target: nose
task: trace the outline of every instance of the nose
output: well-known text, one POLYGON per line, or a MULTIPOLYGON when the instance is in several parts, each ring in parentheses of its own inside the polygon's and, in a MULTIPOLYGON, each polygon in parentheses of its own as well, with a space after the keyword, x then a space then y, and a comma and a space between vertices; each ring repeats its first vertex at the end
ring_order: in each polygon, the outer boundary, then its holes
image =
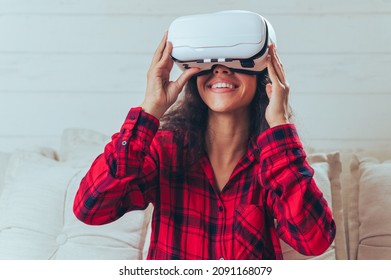
POLYGON ((214 66, 213 70, 213 74, 217 75, 220 74, 228 74, 226 75, 232 74, 232 70, 229 68, 223 65, 219 65, 221 64, 214 66))

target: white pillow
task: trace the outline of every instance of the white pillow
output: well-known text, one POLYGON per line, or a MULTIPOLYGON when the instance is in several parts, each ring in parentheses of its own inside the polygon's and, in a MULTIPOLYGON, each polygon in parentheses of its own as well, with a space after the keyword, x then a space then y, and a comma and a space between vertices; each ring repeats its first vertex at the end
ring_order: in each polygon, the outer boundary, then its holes
POLYGON ((5 177, 5 183, 3 193, 0 199, 0 259, 46 259, 51 257, 54 253, 56 249, 55 240, 59 231, 61 230, 63 217, 63 203, 67 184, 77 171, 76 169, 72 168, 33 152, 18 151, 11 156, 5 177))
POLYGON ((54 257, 56 259, 142 259, 147 226, 150 220, 150 213, 153 208, 148 208, 144 211, 133 211, 126 214, 118 220, 109 224, 97 226, 86 225, 78 220, 73 214, 72 209, 74 197, 81 181, 88 169, 86 169, 79 172, 79 174, 73 178, 68 188, 65 200, 64 219, 64 226, 61 232, 57 238, 57 242, 61 243, 54 257))
POLYGON ((77 166, 90 166, 96 157, 103 152, 105 144, 110 141, 110 137, 106 135, 96 131, 87 129, 75 128, 70 128, 65 130, 64 131, 61 140, 60 153, 60 161, 64 161, 77 166))
POLYGON ((146 227, 150 217, 148 211, 135 211, 128 213, 115 222, 102 226, 88 226, 77 220, 72 211, 73 198, 81 178, 85 175, 86 169, 53 160, 32 152, 20 151, 12 154, 6 174, 3 194, 0 198, 0 259, 138 259, 142 258, 146 227))
MULTIPOLYGON (((7 168, 11 154, 12 153, 4 152, 0 152, 0 198, 4 187, 5 181, 4 183, 4 179, 7 168)), ((56 151, 50 148, 45 147, 41 147, 36 150, 39 154, 43 155, 48 158, 55 159, 59 158, 56 152, 56 151)))

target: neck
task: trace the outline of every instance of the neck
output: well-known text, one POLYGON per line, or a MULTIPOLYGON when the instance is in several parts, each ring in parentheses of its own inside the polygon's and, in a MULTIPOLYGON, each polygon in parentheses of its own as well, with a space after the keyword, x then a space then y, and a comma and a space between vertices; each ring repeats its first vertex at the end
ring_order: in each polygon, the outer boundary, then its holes
POLYGON ((224 165, 236 162, 243 156, 247 149, 249 134, 249 114, 246 112, 239 112, 235 114, 228 114, 212 112, 209 112, 208 125, 205 138, 206 144, 206 148, 209 158, 218 163, 224 165))

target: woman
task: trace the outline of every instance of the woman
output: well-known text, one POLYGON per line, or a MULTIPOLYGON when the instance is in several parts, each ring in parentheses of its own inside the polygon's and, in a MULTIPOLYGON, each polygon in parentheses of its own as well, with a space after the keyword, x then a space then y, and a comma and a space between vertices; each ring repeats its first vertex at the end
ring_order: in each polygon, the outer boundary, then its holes
POLYGON ((199 69, 189 68, 174 82, 168 80, 173 64, 171 57, 172 46, 165 35, 155 53, 149 70, 145 99, 140 107, 131 109, 119 133, 114 134, 111 142, 106 145, 104 153, 97 158, 82 181, 75 199, 74 212, 81 221, 94 225, 108 223, 117 219, 128 211, 146 208, 150 202, 154 205, 151 240, 148 259, 282 259, 279 237, 304 255, 319 255, 329 247, 335 237, 335 226, 330 209, 313 179, 313 171, 306 161, 303 149, 293 124, 289 123, 288 86, 283 69, 273 45, 269 49, 267 72, 256 75, 239 73, 222 65, 215 66, 211 72, 197 76, 199 69), (177 101, 178 95, 186 84, 185 95, 177 101))

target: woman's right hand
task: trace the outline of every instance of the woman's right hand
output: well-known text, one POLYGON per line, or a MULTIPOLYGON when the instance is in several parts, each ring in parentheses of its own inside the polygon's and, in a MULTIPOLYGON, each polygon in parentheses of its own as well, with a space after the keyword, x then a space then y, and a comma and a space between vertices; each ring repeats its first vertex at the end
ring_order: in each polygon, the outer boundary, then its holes
POLYGON ((200 71, 198 68, 191 68, 184 71, 183 72, 176 81, 170 81, 170 73, 174 63, 171 57, 172 48, 172 43, 167 41, 167 32, 165 32, 164 36, 155 52, 149 69, 147 75, 147 85, 144 100, 141 106, 144 111, 160 119, 170 106, 174 104, 187 81, 195 74, 200 71))

